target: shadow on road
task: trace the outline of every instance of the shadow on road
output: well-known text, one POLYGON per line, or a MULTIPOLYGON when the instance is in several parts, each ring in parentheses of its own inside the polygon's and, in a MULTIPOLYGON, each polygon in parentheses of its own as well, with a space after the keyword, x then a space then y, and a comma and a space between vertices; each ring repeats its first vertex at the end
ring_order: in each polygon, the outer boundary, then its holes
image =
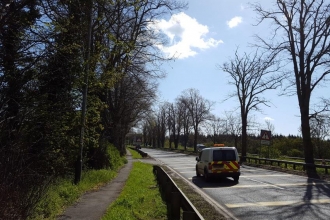
POLYGON ((197 187, 202 188, 215 188, 230 187, 238 184, 237 182, 233 182, 235 181, 231 178, 214 178, 210 179, 207 183, 204 179, 202 175, 201 177, 194 176, 192 178, 192 183, 194 183, 197 187))

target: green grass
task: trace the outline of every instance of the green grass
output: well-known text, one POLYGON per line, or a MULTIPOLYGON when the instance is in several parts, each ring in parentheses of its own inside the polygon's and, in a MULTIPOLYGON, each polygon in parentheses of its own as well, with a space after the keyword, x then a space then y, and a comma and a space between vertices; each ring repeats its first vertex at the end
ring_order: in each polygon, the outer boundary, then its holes
POLYGON ((117 174, 117 172, 112 170, 92 170, 84 173, 81 181, 78 185, 74 185, 70 179, 61 179, 59 180, 49 188, 46 194, 39 203, 34 214, 32 215, 30 219, 56 219, 56 216, 63 212, 66 207, 74 203, 84 192, 98 189, 101 186, 113 179, 117 174))
POLYGON ((73 184, 73 177, 64 178, 56 179, 56 181, 51 184, 46 193, 41 199, 38 203, 36 208, 31 215, 29 219, 54 219, 65 210, 65 208, 71 205, 83 194, 88 191, 95 190, 102 186, 116 177, 118 172, 118 169, 124 165, 127 161, 126 157, 121 157, 118 151, 113 147, 109 147, 109 154, 111 157, 111 169, 95 170, 88 170, 83 172, 81 180, 78 185, 73 184))
POLYGON ((142 157, 138 152, 130 148, 127 148, 130 152, 132 154, 132 158, 135 159, 141 159, 142 157))
POLYGON ((156 179, 153 173, 153 165, 140 162, 134 162, 133 167, 125 186, 123 190, 117 200, 110 205, 106 213, 101 220, 134 220, 139 219, 148 220, 167 219, 167 208, 166 204, 162 200, 161 195, 158 188, 156 179))

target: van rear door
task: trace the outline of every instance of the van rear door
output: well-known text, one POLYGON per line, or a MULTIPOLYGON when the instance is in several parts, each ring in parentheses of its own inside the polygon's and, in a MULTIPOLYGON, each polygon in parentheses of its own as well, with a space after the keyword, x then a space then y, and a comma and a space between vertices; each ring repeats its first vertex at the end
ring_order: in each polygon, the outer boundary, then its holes
POLYGON ((212 170, 215 172, 220 172, 222 173, 227 172, 238 172, 240 167, 237 159, 238 158, 234 149, 218 149, 213 151, 213 155, 212 170))

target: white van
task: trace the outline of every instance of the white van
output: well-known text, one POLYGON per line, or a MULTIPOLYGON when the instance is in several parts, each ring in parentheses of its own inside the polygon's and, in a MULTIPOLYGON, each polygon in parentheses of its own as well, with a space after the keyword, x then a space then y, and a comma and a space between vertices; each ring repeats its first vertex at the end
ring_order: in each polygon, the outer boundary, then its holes
POLYGON ((196 158, 197 163, 196 164, 196 177, 203 175, 207 182, 211 177, 217 177, 215 176, 224 177, 232 177, 236 183, 238 182, 240 174, 239 156, 236 148, 232 147, 220 146, 215 145, 215 147, 211 147, 203 149, 196 158))

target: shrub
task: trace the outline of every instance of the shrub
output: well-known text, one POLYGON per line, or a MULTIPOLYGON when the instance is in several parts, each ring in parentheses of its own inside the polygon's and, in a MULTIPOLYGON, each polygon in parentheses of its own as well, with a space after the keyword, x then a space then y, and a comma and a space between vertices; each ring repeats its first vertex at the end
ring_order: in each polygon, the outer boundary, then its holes
POLYGON ((287 151, 287 155, 290 157, 303 157, 304 155, 302 154, 304 153, 297 149, 291 149, 287 151))

